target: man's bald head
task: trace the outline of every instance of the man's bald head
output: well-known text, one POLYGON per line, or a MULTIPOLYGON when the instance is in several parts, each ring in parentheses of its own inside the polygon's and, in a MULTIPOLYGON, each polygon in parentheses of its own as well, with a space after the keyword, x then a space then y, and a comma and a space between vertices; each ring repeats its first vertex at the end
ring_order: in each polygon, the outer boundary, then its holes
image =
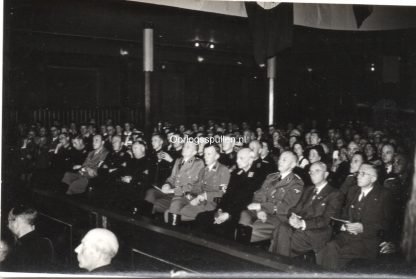
POLYGON ((79 266, 90 271, 102 266, 110 264, 112 259, 117 253, 119 248, 119 244, 116 236, 110 231, 106 229, 101 228, 97 228, 91 230, 85 235, 80 244, 75 250, 79 262, 79 266))
POLYGON ((254 160, 254 152, 249 148, 243 148, 239 150, 237 154, 237 162, 238 168, 246 170, 250 168, 254 160))

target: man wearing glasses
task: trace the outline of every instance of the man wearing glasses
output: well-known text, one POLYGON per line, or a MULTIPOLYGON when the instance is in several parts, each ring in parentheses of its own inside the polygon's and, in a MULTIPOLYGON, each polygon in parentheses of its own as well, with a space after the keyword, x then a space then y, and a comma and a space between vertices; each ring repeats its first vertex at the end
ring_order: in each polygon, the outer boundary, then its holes
POLYGON ((315 186, 306 188, 299 203, 293 209, 289 210, 287 222, 283 222, 275 229, 270 251, 281 255, 293 257, 301 255, 310 251, 320 251, 330 239, 332 234, 332 227, 330 224, 332 217, 337 217, 341 208, 343 195, 336 189, 329 185, 327 178, 329 174, 326 164, 322 162, 316 162, 311 165, 309 172, 312 182, 315 186))
POLYGON ((317 263, 322 266, 328 269, 341 269, 346 267, 348 263, 355 259, 375 259, 379 251, 379 244, 383 241, 382 237, 389 231, 389 227, 391 223, 391 204, 390 193, 377 183, 378 175, 374 166, 367 164, 362 164, 358 172, 357 185, 350 188, 347 193, 346 203, 342 211, 341 220, 343 224, 339 234, 321 250, 317 254, 317 263))

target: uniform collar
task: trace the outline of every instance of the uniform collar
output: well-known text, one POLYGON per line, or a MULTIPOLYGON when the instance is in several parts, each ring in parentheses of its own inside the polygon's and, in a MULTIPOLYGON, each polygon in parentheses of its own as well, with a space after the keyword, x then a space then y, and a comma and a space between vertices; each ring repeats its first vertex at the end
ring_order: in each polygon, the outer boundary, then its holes
POLYGON ((210 171, 216 171, 218 167, 218 162, 213 163, 212 165, 208 166, 206 166, 209 172, 210 171))

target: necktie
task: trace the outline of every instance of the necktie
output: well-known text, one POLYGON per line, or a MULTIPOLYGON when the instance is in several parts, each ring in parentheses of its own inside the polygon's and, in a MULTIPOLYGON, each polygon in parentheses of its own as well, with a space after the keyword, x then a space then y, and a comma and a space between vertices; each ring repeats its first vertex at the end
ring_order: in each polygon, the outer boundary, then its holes
POLYGON ((184 159, 179 166, 179 171, 181 169, 185 162, 184 159))
POLYGON ((315 200, 317 196, 318 192, 317 188, 315 188, 313 192, 312 199, 313 200, 315 200))
POLYGON ((361 201, 365 196, 364 192, 362 190, 358 199, 358 201, 361 201))

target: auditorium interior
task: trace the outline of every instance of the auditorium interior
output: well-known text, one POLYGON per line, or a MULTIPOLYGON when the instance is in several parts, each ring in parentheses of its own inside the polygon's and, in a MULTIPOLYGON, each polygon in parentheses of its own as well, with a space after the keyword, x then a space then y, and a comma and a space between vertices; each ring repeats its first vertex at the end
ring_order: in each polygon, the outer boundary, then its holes
POLYGON ((416 103, 416 7, 283 3, 279 4, 235 1, 99 0, 4 0, 2 119, 1 215, 0 272, 60 273, 88 275, 93 268, 87 268, 78 249, 91 229, 102 228, 116 235, 117 247, 110 257, 111 269, 101 269, 118 275, 214 277, 274 277, 319 275, 338 276, 358 273, 407 277, 416 274, 416 175, 415 171, 416 103), (47 257, 37 248, 23 250, 25 228, 33 228, 48 247, 47 257), (328 264, 329 253, 336 253, 339 262, 328 264), (332 193, 319 197, 330 186, 332 193), (289 176, 289 185, 281 186, 289 176), (202 138, 216 141, 202 143, 202 138), (282 158, 289 158, 288 168, 282 158), (184 139, 199 139, 196 143, 184 139))

